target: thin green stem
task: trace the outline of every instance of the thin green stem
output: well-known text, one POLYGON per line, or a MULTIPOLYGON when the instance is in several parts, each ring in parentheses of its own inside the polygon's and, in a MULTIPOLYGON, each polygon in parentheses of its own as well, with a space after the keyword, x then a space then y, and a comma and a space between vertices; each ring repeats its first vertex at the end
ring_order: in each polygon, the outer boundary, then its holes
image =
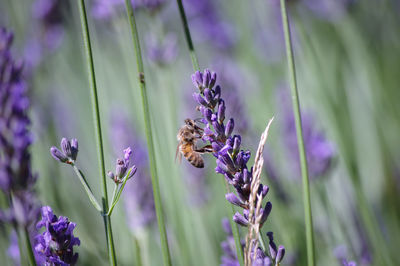
MULTIPOLYGON (((234 216, 235 212, 234 206, 227 201, 226 200, 226 204, 228 205, 229 212, 228 216, 230 217, 229 219, 233 235, 235 241, 236 251, 239 263, 242 266, 244 265, 244 257, 242 245, 240 241, 239 231, 238 226, 233 220, 232 217, 234 216)), ((222 177, 222 183, 224 187, 224 189, 227 194, 231 192, 230 191, 229 185, 225 179, 225 177, 222 177)))
POLYGON ((261 230, 260 228, 259 238, 259 242, 261 247, 264 252, 265 252, 267 251, 265 245, 261 230))
POLYGON ((306 237, 308 266, 315 266, 314 241, 313 225, 312 218, 311 203, 309 187, 308 170, 305 150, 303 138, 301 117, 299 100, 296 77, 295 66, 293 52, 292 42, 291 40, 289 24, 286 7, 285 0, 280 0, 281 6, 281 11, 283 27, 285 39, 287 59, 288 66, 292 99, 293 109, 294 114, 300 160, 302 177, 303 193, 303 200, 305 215, 306 237))
POLYGON ((143 265, 141 255, 141 251, 140 242, 136 236, 134 235, 133 234, 133 239, 135 251, 136 256, 135 258, 136 264, 134 265, 141 266, 143 265))
POLYGON ((95 208, 100 212, 102 211, 102 209, 92 192, 90 187, 85 178, 82 172, 77 168, 75 164, 72 164, 72 166, 75 172, 84 188, 88 196, 90 201, 95 208))
POLYGON ((194 47, 192 40, 190 31, 186 15, 182 1, 183 0, 177 0, 177 2, 181 19, 185 34, 187 45, 188 43, 189 52, 191 57, 193 68, 196 71, 200 71, 200 69, 197 56, 196 55, 194 47))
POLYGON ((29 264, 32 266, 36 266, 36 262, 32 248, 30 240, 29 233, 26 227, 23 228, 23 233, 25 240, 26 249, 28 257, 29 264))
POLYGON ((160 236, 164 265, 171 265, 171 260, 167 237, 164 219, 160 192, 158 178, 154 145, 151 124, 149 107, 146 88, 144 70, 140 45, 138 33, 133 8, 130 0, 125 0, 125 3, 131 31, 132 39, 135 50, 138 74, 140 90, 141 92, 142 104, 144 116, 145 128, 149 157, 150 168, 153 191, 156 213, 160 235, 160 236))
POLYGON ((97 88, 95 75, 93 58, 87 18, 84 0, 77 0, 79 7, 83 39, 86 53, 86 58, 88 70, 90 88, 91 90, 91 96, 93 112, 93 118, 96 135, 97 148, 98 162, 103 194, 102 202, 103 208, 103 219, 105 228, 110 265, 117 265, 111 225, 111 218, 105 214, 108 209, 108 199, 106 179, 106 174, 104 162, 104 151, 103 146, 101 126, 99 106, 97 92, 97 88))

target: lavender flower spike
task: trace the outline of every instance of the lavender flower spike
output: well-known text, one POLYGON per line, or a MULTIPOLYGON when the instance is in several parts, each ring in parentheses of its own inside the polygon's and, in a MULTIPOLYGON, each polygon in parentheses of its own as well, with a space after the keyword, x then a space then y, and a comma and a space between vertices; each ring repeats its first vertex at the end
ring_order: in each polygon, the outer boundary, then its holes
MULTIPOLYGON (((197 110, 201 111, 202 117, 201 123, 205 124, 202 139, 212 146, 217 166, 215 171, 223 175, 228 182, 235 188, 236 194, 227 194, 226 197, 228 201, 243 208, 243 215, 238 212, 234 215, 233 220, 240 225, 246 226, 253 221, 254 208, 260 216, 255 217, 259 220, 259 229, 266 220, 273 206, 269 201, 263 208, 262 201, 267 195, 269 188, 259 182, 260 169, 263 161, 260 157, 262 152, 262 147, 257 151, 256 160, 257 164, 253 173, 253 166, 249 169, 247 165, 251 155, 250 151, 241 149, 243 145, 241 136, 233 134, 234 126, 234 122, 233 118, 227 118, 228 122, 225 124, 227 106, 221 95, 222 90, 220 86, 216 85, 217 77, 216 73, 206 69, 203 73, 198 71, 192 75, 192 79, 194 86, 198 89, 198 93, 194 94, 194 98, 198 104, 197 110)), ((268 129, 268 125, 262 137, 262 141, 265 142, 268 129)), ((284 249, 280 248, 280 256, 279 260, 283 259, 284 249)), ((252 252, 257 251, 257 245, 253 249, 249 247, 249 252, 252 252)), ((275 255, 272 261, 277 259, 275 255)))
POLYGON ((37 235, 36 238, 37 243, 35 247, 35 250, 38 256, 45 262, 44 265, 63 265, 61 266, 74 265, 77 261, 78 257, 78 253, 74 253, 73 247, 80 244, 80 240, 72 234, 76 224, 69 221, 67 217, 62 216, 58 217, 54 215, 52 209, 48 206, 44 206, 41 211, 42 213, 42 220, 37 223, 37 228, 45 227, 45 231, 42 233, 37 235))
POLYGON ((23 64, 14 59, 11 52, 11 47, 13 40, 13 34, 4 28, 0 28, 0 189, 8 196, 12 195, 13 201, 12 205, 9 210, 0 210, 0 220, 17 224, 27 227, 31 224, 35 222, 39 213, 39 209, 34 191, 34 187, 37 177, 32 173, 31 164, 31 156, 29 149, 32 142, 32 137, 29 131, 30 121, 28 114, 30 103, 27 96, 28 88, 23 76, 23 64))

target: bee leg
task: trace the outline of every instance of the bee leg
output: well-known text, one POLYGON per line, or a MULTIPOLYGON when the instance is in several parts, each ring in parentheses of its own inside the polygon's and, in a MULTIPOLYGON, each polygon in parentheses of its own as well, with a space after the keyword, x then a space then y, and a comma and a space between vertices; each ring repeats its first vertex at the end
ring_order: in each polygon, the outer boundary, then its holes
POLYGON ((207 145, 201 148, 195 149, 196 152, 201 153, 210 153, 214 152, 214 151, 211 145, 207 145))

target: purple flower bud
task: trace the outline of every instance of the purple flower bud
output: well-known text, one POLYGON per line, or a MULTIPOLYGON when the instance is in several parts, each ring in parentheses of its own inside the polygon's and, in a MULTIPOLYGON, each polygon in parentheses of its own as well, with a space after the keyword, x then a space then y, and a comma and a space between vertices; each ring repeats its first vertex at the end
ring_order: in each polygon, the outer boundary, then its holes
POLYGON ((214 99, 214 97, 213 97, 210 89, 209 88, 205 88, 203 93, 206 101, 208 102, 206 103, 209 103, 213 101, 214 99))
POLYGON ((203 87, 205 88, 209 87, 209 85, 211 78, 211 74, 210 70, 206 69, 205 71, 204 69, 203 80, 203 87))
POLYGON ((203 82, 203 75, 200 71, 196 71, 195 74, 192 75, 192 81, 195 86, 195 87, 200 88, 198 87, 202 86, 203 82))
POLYGON ((129 147, 127 147, 127 148, 123 150, 124 154, 124 160, 127 162, 129 162, 130 158, 132 154, 132 149, 129 147))
POLYGON ((284 246, 280 245, 278 249, 277 255, 276 258, 276 262, 279 263, 281 262, 285 254, 285 250, 284 246))
POLYGON ((201 93, 193 93, 193 98, 201 105, 206 106, 208 105, 206 101, 200 94, 201 93))
POLYGON ((137 171, 137 167, 136 166, 132 166, 129 171, 129 176, 126 178, 129 179, 133 177, 133 176, 136 172, 137 171))
POLYGON ((71 141, 71 158, 74 160, 76 160, 78 153, 79 149, 78 151, 78 140, 75 138, 74 137, 71 141))
POLYGON ((114 180, 115 177, 114 174, 110 171, 107 172, 107 177, 108 177, 113 180, 114 180))
POLYGON ((210 81, 209 88, 213 88, 215 84, 217 79, 217 75, 216 72, 213 72, 211 75, 211 79, 210 81))
POLYGON ((271 202, 268 201, 266 204, 266 205, 263 210, 262 208, 262 213, 261 224, 263 224, 267 219, 272 209, 272 205, 271 202))
POLYGON ((235 222, 240 225, 243 226, 247 227, 248 225, 248 221, 243 215, 238 212, 237 211, 233 217, 234 222, 235 222))
POLYGON ((241 137, 239 135, 235 135, 234 138, 233 151, 235 152, 239 151, 241 143, 241 137))
POLYGON ((218 111, 217 113, 218 121, 221 125, 222 124, 225 118, 225 102, 221 99, 219 102, 218 111))
POLYGON ((218 135, 219 136, 223 136, 224 134, 225 129, 224 129, 223 125, 222 125, 215 121, 213 121, 212 124, 215 130, 218 135))
POLYGON ((216 160, 217 166, 215 169, 216 172, 222 174, 228 173, 229 172, 229 168, 228 167, 221 159, 218 159, 216 160))
POLYGON ((212 142, 212 147, 215 152, 219 152, 221 149, 222 148, 219 143, 215 142, 212 142))
POLYGON ((115 176, 120 179, 124 177, 127 170, 127 167, 124 161, 125 160, 117 159, 116 164, 115 176))
POLYGON ((212 112, 209 108, 202 106, 201 105, 201 109, 200 109, 203 115, 206 119, 208 123, 212 123, 211 116, 212 118, 212 112))
POLYGON ((225 195, 225 196, 228 201, 233 204, 237 206, 241 207, 243 206, 243 202, 232 192, 225 195))
POLYGON ((225 127, 225 135, 226 137, 230 137, 230 135, 231 135, 234 128, 234 121, 232 117, 227 123, 225 127))
POLYGON ((262 196, 263 199, 267 194, 269 190, 269 187, 265 185, 260 184, 258 190, 258 194, 261 194, 262 196))
POLYGON ((63 163, 65 163, 69 161, 69 158, 62 152, 57 148, 54 145, 52 148, 51 146, 50 152, 54 159, 63 163))
POLYGON ((269 247, 270 257, 274 260, 275 260, 277 253, 277 249, 276 245, 273 240, 274 240, 273 238, 273 234, 272 232, 268 232, 267 235, 269 239, 269 247))
POLYGON ((215 88, 214 93, 214 100, 219 100, 221 96, 221 89, 219 85, 218 84, 215 88))
POLYGON ((65 138, 62 138, 60 145, 61 148, 63 152, 67 157, 71 157, 72 154, 70 141, 65 138))

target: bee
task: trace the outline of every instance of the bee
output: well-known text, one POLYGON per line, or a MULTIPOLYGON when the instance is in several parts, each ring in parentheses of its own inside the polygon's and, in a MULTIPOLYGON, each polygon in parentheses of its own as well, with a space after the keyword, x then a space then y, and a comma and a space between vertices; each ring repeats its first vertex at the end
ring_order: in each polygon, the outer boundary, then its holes
POLYGON ((179 141, 176 152, 176 156, 181 160, 182 154, 194 167, 199 168, 204 168, 204 161, 201 154, 208 152, 213 152, 211 145, 207 145, 201 148, 197 148, 196 145, 197 140, 201 139, 204 132, 202 128, 198 126, 194 120, 190 119, 185 119, 185 123, 179 130, 177 136, 177 140, 179 141))

